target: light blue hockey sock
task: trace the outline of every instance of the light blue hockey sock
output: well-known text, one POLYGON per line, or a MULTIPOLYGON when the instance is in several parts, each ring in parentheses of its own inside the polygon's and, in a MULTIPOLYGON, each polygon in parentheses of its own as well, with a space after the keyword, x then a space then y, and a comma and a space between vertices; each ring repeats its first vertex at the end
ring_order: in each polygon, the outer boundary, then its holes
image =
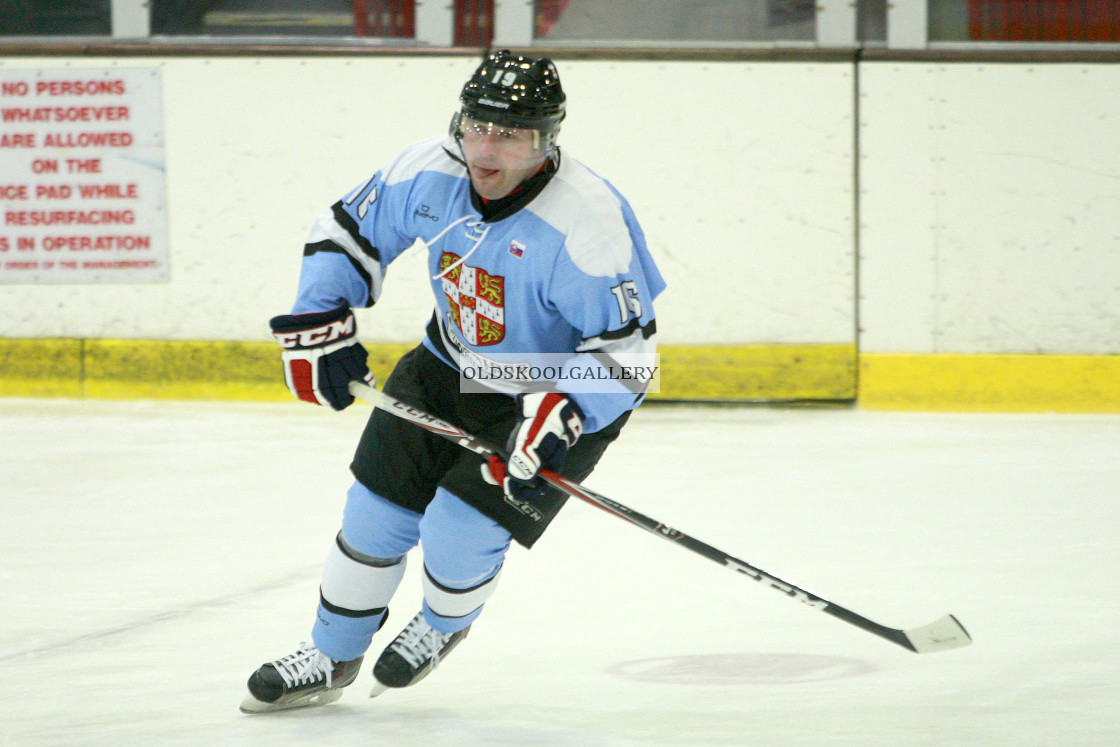
POLYGON ((442 633, 455 633, 471 625, 481 613, 484 604, 496 589, 505 555, 511 543, 511 534, 495 522, 441 487, 420 521, 420 533, 424 556, 423 588, 424 592, 423 613, 428 624, 442 633))
POLYGON ((356 482, 349 491, 341 530, 328 556, 323 572, 318 609, 311 637, 321 651, 336 660, 348 661, 364 654, 369 647, 373 636, 386 621, 388 605, 405 573, 407 552, 418 543, 420 515, 403 509, 373 493, 356 482))

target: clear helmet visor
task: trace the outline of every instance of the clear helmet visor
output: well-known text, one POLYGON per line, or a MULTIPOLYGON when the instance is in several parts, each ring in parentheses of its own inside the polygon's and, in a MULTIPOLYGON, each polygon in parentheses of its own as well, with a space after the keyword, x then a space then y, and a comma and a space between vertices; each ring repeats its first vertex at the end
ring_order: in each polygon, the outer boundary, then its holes
POLYGON ((526 167, 541 163, 553 150, 556 133, 533 129, 509 127, 499 123, 476 120, 459 111, 452 119, 451 133, 460 144, 468 162, 491 162, 509 167, 526 167))

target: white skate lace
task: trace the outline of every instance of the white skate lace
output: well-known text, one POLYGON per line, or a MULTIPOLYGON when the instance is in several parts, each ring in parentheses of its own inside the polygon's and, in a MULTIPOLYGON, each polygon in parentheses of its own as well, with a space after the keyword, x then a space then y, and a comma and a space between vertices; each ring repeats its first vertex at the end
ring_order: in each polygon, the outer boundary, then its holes
POLYGON ((273 663, 274 667, 289 688, 299 685, 318 681, 325 678, 327 688, 331 687, 332 679, 333 662, 329 657, 321 653, 313 644, 301 643, 299 648, 296 652, 273 663))
POLYGON ((422 615, 417 615, 393 642, 390 647, 399 654, 415 669, 423 665, 426 660, 431 659, 431 666, 434 670, 439 665, 439 655, 442 648, 451 637, 451 634, 444 634, 432 628, 427 624, 422 615))

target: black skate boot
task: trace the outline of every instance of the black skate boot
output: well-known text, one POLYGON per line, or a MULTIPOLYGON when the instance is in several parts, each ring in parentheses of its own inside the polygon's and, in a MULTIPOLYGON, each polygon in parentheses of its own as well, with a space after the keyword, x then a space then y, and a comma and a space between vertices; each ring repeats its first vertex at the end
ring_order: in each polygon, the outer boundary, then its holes
POLYGON ((370 697, 375 697, 389 688, 402 688, 415 684, 437 667, 439 663, 468 633, 469 627, 452 634, 441 633, 429 626, 422 612, 417 614, 391 644, 384 650, 375 664, 373 672, 376 682, 370 697))
POLYGON ((358 673, 363 657, 344 662, 336 661, 323 654, 312 644, 302 643, 299 649, 293 654, 263 665, 251 675, 248 681, 249 694, 241 704, 240 711, 247 713, 258 713, 327 704, 338 700, 342 694, 342 689, 353 682, 358 673))

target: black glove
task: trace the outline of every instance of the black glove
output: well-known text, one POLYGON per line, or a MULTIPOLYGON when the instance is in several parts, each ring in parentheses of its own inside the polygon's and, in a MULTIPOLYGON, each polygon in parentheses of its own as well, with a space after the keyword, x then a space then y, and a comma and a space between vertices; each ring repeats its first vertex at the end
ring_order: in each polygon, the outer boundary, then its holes
POLYGON ((340 411, 353 403, 354 397, 346 390, 350 381, 359 380, 375 387, 376 380, 366 364, 368 353, 356 337, 356 323, 351 310, 344 306, 330 311, 296 315, 284 315, 271 318, 270 326, 279 344, 285 349, 282 355, 285 381, 290 391, 299 399, 320 405, 328 405, 340 411))

